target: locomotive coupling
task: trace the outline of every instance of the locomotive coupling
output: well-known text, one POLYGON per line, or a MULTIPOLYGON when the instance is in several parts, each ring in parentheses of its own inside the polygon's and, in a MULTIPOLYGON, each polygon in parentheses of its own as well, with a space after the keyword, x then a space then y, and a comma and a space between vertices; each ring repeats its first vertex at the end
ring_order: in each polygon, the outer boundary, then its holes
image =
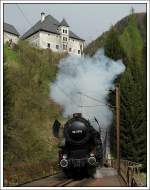
POLYGON ((92 156, 88 158, 88 163, 93 166, 96 165, 96 158, 93 156, 92 156))
POLYGON ((67 167, 68 166, 68 162, 66 158, 63 158, 60 162, 60 166, 63 168, 67 167))

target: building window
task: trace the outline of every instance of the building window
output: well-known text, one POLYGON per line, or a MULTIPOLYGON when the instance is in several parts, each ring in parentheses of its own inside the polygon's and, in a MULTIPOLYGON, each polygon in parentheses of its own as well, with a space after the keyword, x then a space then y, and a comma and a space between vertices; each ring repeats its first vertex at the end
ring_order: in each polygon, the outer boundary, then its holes
POLYGON ((80 54, 80 50, 78 50, 78 54, 80 54))
POLYGON ((63 43, 63 50, 67 50, 67 45, 64 45, 63 43))
POLYGON ((69 48, 69 52, 73 51, 71 50, 73 49, 69 48))
POLYGON ((59 49, 59 45, 56 45, 56 49, 59 49))
POLYGON ((67 30, 63 29, 63 33, 67 34, 68 33, 67 30))
POLYGON ((63 37, 63 41, 67 41, 67 38, 65 37, 63 37))
POLYGON ((47 43, 47 47, 50 48, 50 43, 47 43))

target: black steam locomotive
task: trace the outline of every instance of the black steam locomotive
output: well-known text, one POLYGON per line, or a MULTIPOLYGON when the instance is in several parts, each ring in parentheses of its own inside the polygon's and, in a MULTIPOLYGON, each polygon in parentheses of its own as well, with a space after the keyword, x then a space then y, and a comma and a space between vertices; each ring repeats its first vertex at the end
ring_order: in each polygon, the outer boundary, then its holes
MULTIPOLYGON (((80 175, 85 175, 90 176, 94 174, 97 166, 101 166, 103 161, 103 151, 101 137, 100 132, 97 132, 92 126, 89 121, 82 117, 83 116, 79 113, 75 113, 72 118, 68 120, 65 124, 63 129, 64 143, 59 146, 60 149, 59 154, 59 164, 62 169, 66 175, 68 177, 72 177, 80 175)), ((56 119, 53 126, 53 132, 56 138, 59 136, 59 129, 61 125, 56 119)))

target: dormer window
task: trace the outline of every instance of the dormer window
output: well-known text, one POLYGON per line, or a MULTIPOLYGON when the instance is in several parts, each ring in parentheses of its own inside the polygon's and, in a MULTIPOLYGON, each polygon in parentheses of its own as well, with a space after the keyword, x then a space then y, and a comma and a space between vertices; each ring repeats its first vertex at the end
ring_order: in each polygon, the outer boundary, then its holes
POLYGON ((66 34, 67 34, 67 30, 63 29, 63 33, 66 34))

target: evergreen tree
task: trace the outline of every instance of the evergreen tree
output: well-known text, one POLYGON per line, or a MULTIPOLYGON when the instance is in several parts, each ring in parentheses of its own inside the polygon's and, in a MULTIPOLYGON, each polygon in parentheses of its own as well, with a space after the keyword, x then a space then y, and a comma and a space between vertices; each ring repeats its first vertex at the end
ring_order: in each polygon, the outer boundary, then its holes
MULTIPOLYGON (((120 82, 121 90, 121 95, 122 99, 121 104, 121 120, 122 124, 121 131, 121 148, 122 156, 127 159, 145 164, 146 156, 146 100, 145 102, 146 94, 146 75, 144 67, 144 64, 142 60, 143 52, 143 43, 139 32, 137 27, 135 15, 131 15, 129 21, 128 26, 124 30, 120 38, 121 47, 123 48, 124 54, 127 58, 126 64, 127 66, 126 70, 120 82)), ((146 167, 144 164, 144 168, 146 167)))
MULTIPOLYGON (((137 25, 136 19, 133 13, 132 13, 129 18, 127 25, 120 36, 117 31, 114 27, 111 28, 105 41, 105 54, 110 57, 116 60, 122 58, 123 62, 126 66, 126 69, 124 73, 121 77, 116 80, 120 81, 121 101, 121 157, 125 159, 133 161, 142 163, 144 167, 142 168, 146 169, 146 141, 147 143, 146 136, 146 105, 147 107, 146 98, 146 59, 144 62, 143 46, 143 42, 139 31, 137 25)), ((111 127, 111 146, 114 156, 116 152, 116 145, 115 138, 116 140, 115 127, 114 123, 111 127)), ((110 98, 111 103, 114 104, 113 98, 114 99, 116 98, 111 93, 110 98)))
POLYGON ((109 32, 105 41, 104 47, 105 53, 107 56, 115 60, 117 60, 121 58, 122 57, 122 53, 119 39, 118 38, 119 34, 117 30, 114 26, 112 26, 109 32))

